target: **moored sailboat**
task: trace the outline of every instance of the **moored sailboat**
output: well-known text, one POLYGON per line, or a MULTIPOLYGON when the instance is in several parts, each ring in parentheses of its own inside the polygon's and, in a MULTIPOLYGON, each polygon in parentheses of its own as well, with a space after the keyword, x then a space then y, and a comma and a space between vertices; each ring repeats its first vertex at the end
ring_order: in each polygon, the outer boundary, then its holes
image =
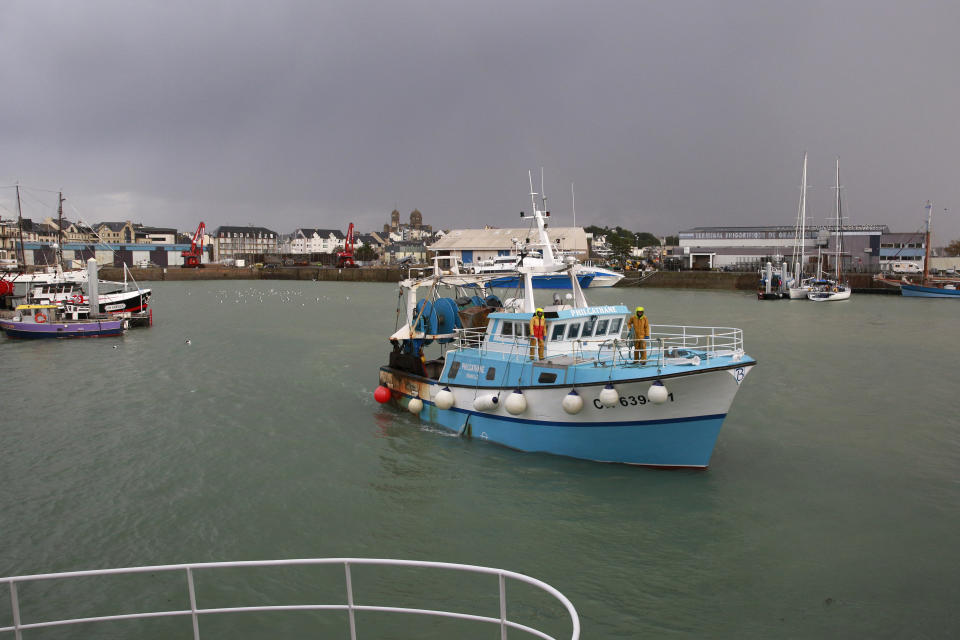
POLYGON ((836 162, 836 196, 835 200, 836 208, 836 220, 835 224, 836 238, 834 258, 835 266, 835 279, 831 281, 813 283, 813 288, 807 295, 807 299, 818 302, 847 300, 851 297, 851 289, 848 283, 843 279, 842 258, 842 248, 843 240, 841 207, 839 165, 839 158, 836 162))

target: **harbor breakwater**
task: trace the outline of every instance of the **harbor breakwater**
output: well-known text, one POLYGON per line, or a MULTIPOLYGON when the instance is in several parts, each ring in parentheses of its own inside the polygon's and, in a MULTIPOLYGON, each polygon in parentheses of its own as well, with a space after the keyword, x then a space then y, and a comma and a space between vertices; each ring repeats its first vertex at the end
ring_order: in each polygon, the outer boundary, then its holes
MULTIPOLYGON (((131 270, 137 281, 249 280, 293 280, 361 282, 398 282, 407 275, 407 269, 399 267, 367 267, 342 269, 327 267, 282 267, 262 269, 209 266, 201 269, 169 268, 156 267, 131 270)), ((617 286, 622 287, 636 286, 654 288, 755 291, 758 283, 758 275, 754 273, 738 273, 699 271, 660 271, 642 278, 628 274, 617 286)), ((899 294, 899 290, 874 280, 871 274, 848 274, 847 277, 855 293, 886 293, 899 294)), ((123 281, 123 270, 116 267, 105 267, 100 270, 101 279, 123 281)))

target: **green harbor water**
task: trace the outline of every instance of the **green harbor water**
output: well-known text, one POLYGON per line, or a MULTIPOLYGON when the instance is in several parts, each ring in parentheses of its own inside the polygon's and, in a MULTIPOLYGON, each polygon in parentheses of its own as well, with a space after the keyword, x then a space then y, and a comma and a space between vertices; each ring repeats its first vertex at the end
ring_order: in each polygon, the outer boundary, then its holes
MULTIPOLYGON (((860 295, 842 303, 757 302, 752 294, 642 289, 588 290, 591 303, 644 304, 653 323, 741 327, 748 353, 760 362, 738 392, 707 472, 651 470, 516 452, 493 444, 451 436, 405 413, 378 406, 372 396, 396 320, 397 288, 386 284, 239 282, 152 283, 155 326, 114 339, 37 342, 0 339, 0 444, 0 576, 184 562, 358 556, 470 563, 518 571, 546 581, 568 596, 580 612, 584 638, 951 638, 960 635, 960 425, 957 415, 960 309, 956 302, 860 295)), ((188 607, 183 573, 28 585, 19 593, 25 621, 188 607)), ((357 603, 443 608, 498 617, 496 579, 416 571, 355 568, 357 603)), ((201 607, 345 602, 343 570, 238 570, 197 576, 201 607)), ((203 616, 201 637, 348 637, 346 615, 335 612, 203 616)), ((499 638, 499 628, 469 623, 360 613, 358 638, 499 638)), ((24 633, 24 638, 190 638, 190 618, 60 628, 24 633)), ((509 585, 508 614, 558 636, 570 633, 561 608, 528 587, 509 585)), ((12 625, 9 592, 0 584, 0 627, 12 625)))

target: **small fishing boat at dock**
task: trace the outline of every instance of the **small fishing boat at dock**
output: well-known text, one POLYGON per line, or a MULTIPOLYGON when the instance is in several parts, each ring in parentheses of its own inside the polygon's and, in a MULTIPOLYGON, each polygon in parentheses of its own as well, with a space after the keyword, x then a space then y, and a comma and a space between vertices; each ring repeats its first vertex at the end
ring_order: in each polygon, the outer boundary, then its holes
POLYGON ((36 339, 49 338, 57 339, 119 336, 123 334, 127 327, 127 321, 123 319, 93 319, 81 320, 64 318, 62 310, 58 305, 46 304, 26 304, 17 306, 15 315, 10 319, 0 319, 0 329, 10 338, 36 339))

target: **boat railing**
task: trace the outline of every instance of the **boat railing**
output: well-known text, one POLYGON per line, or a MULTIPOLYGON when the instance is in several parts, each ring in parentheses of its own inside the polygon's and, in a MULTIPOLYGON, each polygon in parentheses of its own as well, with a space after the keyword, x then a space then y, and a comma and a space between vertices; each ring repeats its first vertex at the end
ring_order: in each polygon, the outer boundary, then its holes
MULTIPOLYGON (((742 330, 737 328, 675 325, 653 325, 650 338, 646 342, 647 360, 658 364, 695 363, 719 357, 743 356, 744 348, 742 330)), ((547 357, 571 358, 574 363, 593 363, 604 366, 613 366, 633 362, 634 339, 617 336, 582 338, 571 341, 545 341, 547 357)), ((476 350, 482 353, 500 353, 509 356, 525 356, 530 344, 529 337, 515 336, 508 338, 500 335, 497 341, 488 341, 486 328, 456 329, 455 348, 476 350)))
POLYGON ((43 628, 127 620, 170 617, 191 617, 194 640, 200 640, 200 617, 206 615, 251 612, 328 611, 347 611, 350 639, 356 640, 358 634, 355 612, 374 612, 431 616, 487 623, 499 626, 501 639, 506 639, 508 629, 518 630, 545 640, 554 640, 554 636, 507 618, 506 584, 508 579, 524 583, 544 591, 562 604, 571 620, 571 640, 578 640, 580 633, 579 617, 574 606, 561 592, 544 582, 517 572, 480 566, 442 562, 362 558, 314 558, 279 560, 219 562, 135 567, 40 574, 0 578, 0 583, 9 586, 13 626, 0 627, 0 635, 12 632, 17 640, 22 640, 23 631, 43 628), (24 622, 21 617, 20 586, 43 581, 127 574, 155 574, 164 572, 180 572, 184 574, 189 608, 31 622, 24 622), (499 612, 494 616, 428 609, 360 604, 355 599, 353 567, 360 565, 437 569, 496 576, 499 596, 499 612), (201 608, 195 582, 195 574, 225 568, 250 567, 305 566, 310 565, 342 565, 345 577, 345 603, 249 606, 201 608))

